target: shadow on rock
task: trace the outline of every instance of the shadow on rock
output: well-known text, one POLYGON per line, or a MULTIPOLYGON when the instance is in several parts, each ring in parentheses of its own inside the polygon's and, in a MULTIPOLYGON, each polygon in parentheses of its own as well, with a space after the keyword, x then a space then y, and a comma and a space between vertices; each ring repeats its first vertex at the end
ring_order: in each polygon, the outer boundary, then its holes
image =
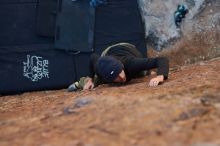
POLYGON ((68 107, 65 107, 63 110, 63 114, 65 115, 77 113, 76 109, 78 109, 86 106, 92 103, 93 101, 94 100, 90 97, 83 97, 85 98, 77 99, 74 103, 74 104, 68 107))
POLYGON ((191 109, 187 111, 181 113, 178 118, 173 121, 177 121, 175 122, 179 121, 183 121, 188 120, 195 117, 200 117, 205 115, 210 112, 208 111, 210 110, 203 108, 195 108, 191 109))

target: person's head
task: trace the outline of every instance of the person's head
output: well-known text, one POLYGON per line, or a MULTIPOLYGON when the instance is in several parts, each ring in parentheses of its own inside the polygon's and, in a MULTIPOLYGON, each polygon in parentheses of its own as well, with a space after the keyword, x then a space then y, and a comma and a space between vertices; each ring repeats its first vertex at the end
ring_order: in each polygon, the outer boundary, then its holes
POLYGON ((109 56, 104 56, 99 58, 96 63, 96 73, 104 79, 105 81, 110 82, 126 82, 126 76, 124 71, 124 67, 122 63, 118 60, 113 57, 109 56))

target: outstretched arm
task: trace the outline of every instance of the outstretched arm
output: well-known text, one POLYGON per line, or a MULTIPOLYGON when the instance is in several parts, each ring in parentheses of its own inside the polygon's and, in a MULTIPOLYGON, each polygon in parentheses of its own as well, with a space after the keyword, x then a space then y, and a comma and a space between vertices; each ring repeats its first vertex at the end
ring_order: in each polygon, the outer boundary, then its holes
POLYGON ((148 58, 150 59, 144 58, 134 58, 130 61, 129 62, 129 72, 137 73, 146 70, 148 70, 157 68, 157 77, 151 79, 149 86, 153 87, 158 85, 162 82, 168 78, 169 66, 169 62, 167 58, 163 57, 158 57, 156 58, 148 58))

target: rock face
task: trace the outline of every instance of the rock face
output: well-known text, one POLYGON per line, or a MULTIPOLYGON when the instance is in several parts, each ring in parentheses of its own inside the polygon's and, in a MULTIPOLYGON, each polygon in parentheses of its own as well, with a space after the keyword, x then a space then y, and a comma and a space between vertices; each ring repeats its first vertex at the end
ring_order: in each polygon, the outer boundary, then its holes
POLYGON ((182 67, 176 70, 171 71, 168 80, 156 88, 151 88, 147 86, 152 76, 132 80, 129 85, 121 86, 103 85, 98 87, 94 90, 86 91, 68 92, 65 90, 34 92, 13 96, 6 96, 0 97, 0 146, 219 146, 220 128, 220 86, 219 82, 220 76, 220 57, 216 59, 182 67))
POLYGON ((210 30, 220 33, 220 0, 179 0, 181 1, 173 0, 139 0, 139 4, 142 11, 142 15, 145 23, 146 33, 146 37, 148 41, 148 45, 159 51, 174 44, 176 40, 180 40, 185 37, 191 37, 193 33, 202 33, 212 31, 210 30), (174 19, 174 14, 177 9, 178 5, 183 5, 189 10, 182 22, 179 28, 176 27, 174 19))

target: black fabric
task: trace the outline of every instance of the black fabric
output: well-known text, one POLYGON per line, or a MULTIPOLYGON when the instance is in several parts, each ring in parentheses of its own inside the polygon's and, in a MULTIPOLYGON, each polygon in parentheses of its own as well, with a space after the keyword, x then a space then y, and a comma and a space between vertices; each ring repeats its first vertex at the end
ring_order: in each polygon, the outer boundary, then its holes
POLYGON ((39 0, 38 8, 37 23, 37 34, 42 35, 40 36, 54 37, 55 35, 55 28, 56 16, 57 4, 57 0, 39 0))
POLYGON ((37 3, 19 3, 17 4, 6 4, 0 5, 0 47, 3 46, 15 46, 33 44, 42 44, 53 43, 53 39, 44 38, 37 35, 36 32, 36 21, 37 3))
POLYGON ((94 44, 95 52, 99 53, 100 54, 103 50, 104 49, 109 46, 120 42, 128 42, 136 46, 143 55, 146 56, 146 49, 145 34, 144 25, 141 17, 140 12, 138 5, 137 0, 109 0, 107 5, 101 5, 96 9, 95 30, 95 37, 94 44))
POLYGON ((1 0, 0 3, 1 4, 17 4, 20 3, 18 4, 23 3, 37 3, 38 0, 1 0))
POLYGON ((148 58, 150 59, 144 58, 131 58, 125 62, 125 72, 128 77, 128 79, 131 79, 138 75, 141 71, 144 71, 157 68, 157 75, 163 75, 166 80, 168 77, 169 67, 169 63, 167 59, 163 57, 159 57, 157 58, 148 58))
POLYGON ((124 63, 129 59, 132 57, 137 57, 142 58, 143 56, 138 50, 137 48, 130 48, 123 46, 117 46, 112 48, 107 52, 107 54, 105 55, 113 56, 119 60, 123 63, 124 63))
POLYGON ((88 76, 89 75, 89 71, 90 57, 91 53, 78 53, 80 54, 75 54, 74 57, 75 66, 77 67, 75 67, 76 73, 76 77, 78 81, 81 77, 85 76, 88 76))
POLYGON ((0 48, 0 64, 1 68, 0 73, 0 94, 12 94, 27 91, 43 90, 64 88, 76 80, 75 70, 73 55, 71 55, 62 51, 56 51, 49 48, 45 48, 39 45, 39 48, 29 49, 31 48, 26 48, 22 47, 22 48, 17 47, 13 48, 0 48), (29 62, 28 60, 29 57, 29 62))
POLYGON ((93 42, 93 35, 95 15, 94 8, 89 6, 89 1, 87 0, 78 0, 74 1, 68 0, 59 0, 59 10, 57 16, 56 34, 55 43, 55 47, 58 49, 73 51, 90 52, 92 52, 93 42))

